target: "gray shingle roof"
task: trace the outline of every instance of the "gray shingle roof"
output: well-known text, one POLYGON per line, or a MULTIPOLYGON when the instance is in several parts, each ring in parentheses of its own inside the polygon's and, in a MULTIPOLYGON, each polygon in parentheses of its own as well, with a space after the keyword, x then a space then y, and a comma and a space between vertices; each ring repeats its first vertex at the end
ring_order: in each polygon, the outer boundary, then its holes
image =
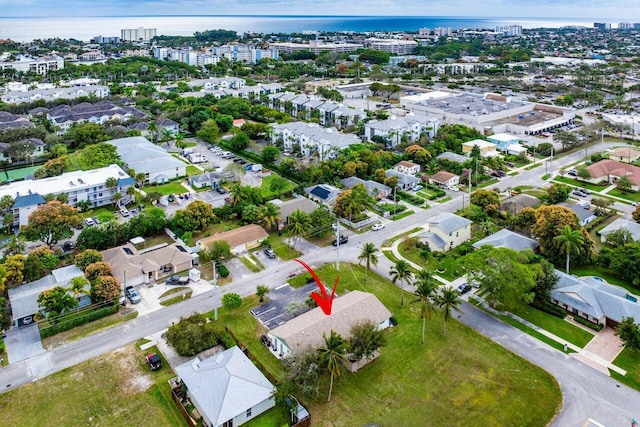
POLYGON ((640 241, 640 224, 622 218, 618 218, 600 231, 600 235, 605 236, 611 233, 620 229, 627 230, 631 235, 634 240, 640 241))
POLYGON ((539 247, 538 242, 534 240, 514 232, 506 229, 503 229, 473 244, 473 247, 477 249, 485 245, 489 245, 498 248, 502 248, 502 247, 519 251, 529 249, 535 249, 539 247))
POLYGON ((469 160, 469 158, 463 155, 458 154, 451 152, 443 152, 437 156, 437 159, 444 159, 452 162, 463 163, 464 163, 469 160))
POLYGON ((444 212, 433 217, 428 220, 428 223, 431 227, 436 226, 440 228, 444 232, 448 234, 465 227, 469 225, 473 222, 472 221, 449 212, 444 212))
POLYGON ((591 217, 595 216, 594 212, 581 206, 576 204, 564 203, 560 203, 559 205, 566 207, 575 213, 578 218, 582 222, 591 217))

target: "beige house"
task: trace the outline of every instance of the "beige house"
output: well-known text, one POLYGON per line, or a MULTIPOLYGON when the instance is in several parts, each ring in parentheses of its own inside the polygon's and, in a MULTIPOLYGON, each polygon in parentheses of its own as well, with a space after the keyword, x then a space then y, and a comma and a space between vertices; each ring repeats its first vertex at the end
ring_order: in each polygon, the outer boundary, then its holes
POLYGON ((427 224, 428 230, 418 236, 421 243, 428 244, 432 251, 441 252, 446 252, 458 246, 464 242, 469 241, 471 237, 471 227, 472 221, 451 213, 442 213, 428 220, 427 224))
POLYGON ((453 187, 458 185, 460 181, 460 177, 458 175, 445 171, 440 171, 434 175, 429 178, 429 183, 435 185, 446 187, 453 187))
POLYGON ((323 334, 329 335, 332 330, 338 333, 346 339, 350 336, 351 327, 363 321, 372 321, 381 330, 390 326, 389 320, 392 314, 378 299, 374 294, 354 290, 334 299, 331 313, 328 317, 319 306, 270 331, 269 336, 277 354, 280 358, 285 357, 291 353, 308 347, 317 348, 321 346, 324 341, 323 334))
POLYGON ((110 265, 114 276, 123 284, 134 286, 144 283, 151 283, 157 280, 162 276, 173 274, 188 270, 193 267, 194 256, 179 245, 175 244, 154 247, 147 250, 138 250, 131 242, 124 245, 103 251, 103 261, 110 265))
POLYGON ((630 163, 634 162, 640 158, 640 151, 634 148, 630 147, 622 147, 620 148, 614 149, 609 152, 609 159, 619 162, 630 163))
POLYGON ((392 169, 405 174, 411 175, 415 175, 421 171, 421 165, 408 161, 401 161, 394 165, 392 169))
POLYGON ((606 181, 610 184, 615 184, 619 178, 625 176, 630 180, 632 191, 640 191, 640 167, 629 164, 616 161, 609 159, 605 159, 586 167, 592 177, 586 181, 597 183, 606 181))
POLYGON ((476 139, 462 144, 462 150, 464 154, 470 156, 474 146, 478 146, 482 157, 492 157, 498 155, 497 149, 497 145, 493 143, 483 140, 476 139))
POLYGON ((202 249, 209 247, 213 242, 221 240, 225 241, 229 244, 231 252, 234 255, 244 252, 257 247, 268 237, 268 233, 260 226, 255 224, 250 224, 245 226, 204 238, 198 241, 197 244, 202 249))

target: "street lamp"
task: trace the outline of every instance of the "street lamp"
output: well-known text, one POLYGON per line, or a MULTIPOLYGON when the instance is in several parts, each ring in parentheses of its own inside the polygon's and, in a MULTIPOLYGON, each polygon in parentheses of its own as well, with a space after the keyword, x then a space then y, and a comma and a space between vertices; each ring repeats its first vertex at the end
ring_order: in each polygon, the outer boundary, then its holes
POLYGON ((217 283, 216 261, 217 260, 213 260, 212 263, 213 272, 212 273, 213 288, 214 310, 214 320, 216 321, 218 320, 217 303, 215 296, 216 294, 216 289, 218 288, 217 283))

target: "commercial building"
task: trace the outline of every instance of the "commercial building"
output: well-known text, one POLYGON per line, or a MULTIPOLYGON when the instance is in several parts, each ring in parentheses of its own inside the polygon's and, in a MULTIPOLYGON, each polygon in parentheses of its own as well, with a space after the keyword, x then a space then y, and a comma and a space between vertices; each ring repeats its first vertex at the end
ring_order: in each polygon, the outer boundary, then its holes
POLYGON ((147 28, 139 27, 135 29, 121 29, 121 40, 124 41, 136 42, 139 41, 149 41, 156 37, 157 33, 157 29, 153 28, 147 28))
POLYGON ((143 137, 128 137, 107 141, 107 143, 115 146, 117 151, 127 168, 132 168, 138 173, 143 173, 147 176, 145 183, 154 183, 161 184, 176 178, 182 177, 186 175, 186 164, 168 153, 166 149, 152 143, 143 137))

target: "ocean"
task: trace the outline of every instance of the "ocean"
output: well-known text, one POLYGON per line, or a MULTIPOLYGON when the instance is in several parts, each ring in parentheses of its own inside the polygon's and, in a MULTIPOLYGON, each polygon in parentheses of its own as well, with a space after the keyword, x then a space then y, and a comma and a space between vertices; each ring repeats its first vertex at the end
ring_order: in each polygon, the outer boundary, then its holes
POLYGON ((15 41, 26 42, 36 39, 58 37, 67 39, 72 38, 87 41, 96 36, 120 36, 120 30, 126 28, 157 28, 157 35, 193 35, 194 32, 212 29, 221 29, 234 30, 240 34, 247 32, 264 33, 287 33, 309 31, 352 31, 357 32, 380 31, 415 31, 421 28, 449 27, 453 29, 466 28, 493 28, 498 25, 518 24, 526 28, 555 28, 571 25, 592 27, 593 20, 566 18, 481 18, 473 17, 357 16, 286 16, 282 15, 262 16, 249 16, 181 15, 179 16, 118 16, 84 17, 0 17, 0 39, 10 39, 15 41))

